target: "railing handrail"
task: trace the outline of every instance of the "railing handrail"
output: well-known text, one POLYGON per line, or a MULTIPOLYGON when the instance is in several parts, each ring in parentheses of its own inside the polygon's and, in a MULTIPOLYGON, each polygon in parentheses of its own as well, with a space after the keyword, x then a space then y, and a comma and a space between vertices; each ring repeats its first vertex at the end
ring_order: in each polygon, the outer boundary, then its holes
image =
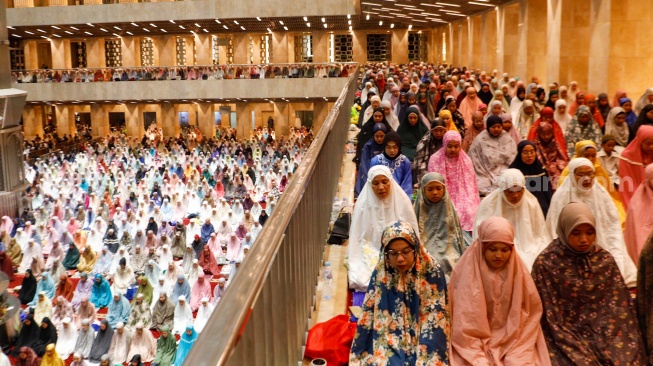
POLYGON ((52 68, 44 69, 15 69, 11 70, 12 73, 27 72, 36 72, 75 71, 82 71, 129 70, 142 70, 165 69, 170 69, 205 68, 223 68, 254 67, 299 66, 355 66, 358 64, 354 62, 333 62, 315 63, 298 62, 294 63, 270 63, 248 64, 218 64, 196 65, 153 66, 132 66, 110 67, 99 67, 91 68, 87 67, 83 68, 62 68, 56 69, 52 68))
POLYGON ((238 342, 239 337, 247 322, 250 310, 257 299, 269 274, 269 270, 282 243, 285 231, 307 188, 310 179, 317 165, 317 160, 331 130, 335 125, 340 108, 345 101, 348 91, 352 86, 352 78, 356 77, 356 72, 350 75, 339 97, 301 162, 299 167, 278 203, 272 216, 268 220, 238 271, 202 332, 199 339, 194 345, 184 364, 196 366, 213 365, 226 365, 238 342))

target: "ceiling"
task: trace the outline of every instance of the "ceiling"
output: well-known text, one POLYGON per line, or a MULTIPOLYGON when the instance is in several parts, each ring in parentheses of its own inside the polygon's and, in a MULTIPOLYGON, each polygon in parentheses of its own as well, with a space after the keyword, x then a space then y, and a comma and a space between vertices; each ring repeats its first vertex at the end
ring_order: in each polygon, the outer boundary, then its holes
POLYGON ((431 2, 427 0, 360 0, 361 15, 316 17, 260 18, 226 19, 205 19, 178 21, 174 20, 145 23, 118 22, 99 24, 84 23, 68 25, 60 25, 55 23, 50 26, 8 28, 11 40, 51 38, 74 38, 132 36, 181 35, 194 33, 203 34, 263 33, 277 31, 309 32, 318 30, 335 31, 345 31, 362 29, 389 30, 393 28, 402 29, 408 28, 423 29, 458 20, 472 14, 488 10, 510 0, 476 0, 468 1, 454 0, 431 2))

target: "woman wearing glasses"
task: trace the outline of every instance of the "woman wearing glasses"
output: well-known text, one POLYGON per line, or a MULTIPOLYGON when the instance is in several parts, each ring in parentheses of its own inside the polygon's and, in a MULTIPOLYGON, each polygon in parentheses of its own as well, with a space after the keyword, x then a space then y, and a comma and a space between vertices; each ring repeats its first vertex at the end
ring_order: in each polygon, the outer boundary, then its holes
POLYGON ((447 308, 446 282, 444 274, 439 266, 421 244, 412 225, 405 221, 397 221, 385 228, 381 240, 381 254, 362 306, 362 311, 350 353, 350 365, 449 365, 448 347, 449 319, 447 308))

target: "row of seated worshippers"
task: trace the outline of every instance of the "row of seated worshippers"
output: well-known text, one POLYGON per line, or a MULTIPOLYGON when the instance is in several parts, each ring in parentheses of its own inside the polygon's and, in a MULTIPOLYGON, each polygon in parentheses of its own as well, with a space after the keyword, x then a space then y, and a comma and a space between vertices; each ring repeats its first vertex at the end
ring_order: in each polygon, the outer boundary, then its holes
MULTIPOLYGON (((532 271, 536 262, 560 235, 559 226, 563 210, 571 203, 583 203, 591 210, 596 239, 594 245, 606 252, 619 271, 619 277, 609 281, 622 283, 640 303, 639 318, 628 331, 646 335, 648 353, 653 352, 653 314, 649 298, 652 290, 653 272, 646 247, 652 247, 653 217, 646 211, 653 201, 653 116, 648 90, 639 100, 645 102, 636 117, 632 135, 625 136, 625 128, 604 134, 600 128, 584 129, 597 123, 584 112, 589 107, 581 103, 565 132, 555 126, 556 120, 545 120, 548 110, 543 106, 527 131, 535 134, 535 138, 517 139, 512 136, 512 125, 506 122, 510 109, 487 115, 476 109, 470 115, 469 125, 481 131, 472 138, 469 128, 463 137, 461 129, 455 130, 448 112, 421 131, 422 112, 418 106, 410 106, 396 133, 387 122, 393 108, 374 109, 359 134, 359 140, 368 127, 372 133, 362 149, 356 187, 361 187, 353 212, 346 260, 350 290, 368 295, 384 257, 381 238, 386 227, 397 220, 409 221, 426 250, 440 267, 448 282, 459 261, 469 248, 464 239, 467 234, 478 241, 481 224, 490 217, 501 217, 509 222, 514 232, 511 246, 528 272, 532 271), (414 143, 416 153, 411 157, 404 155, 406 144, 414 143), (562 150, 563 145, 570 148, 570 154, 562 150), (410 137, 404 130, 411 128, 410 137)), ((379 64, 363 66, 371 70, 370 79, 378 72, 383 73, 388 81, 427 78, 431 83, 459 77, 469 83, 464 101, 475 95, 476 80, 486 74, 426 64, 400 65, 379 64)), ((602 331, 590 324, 578 324, 570 330, 578 347, 602 331)), ((567 273, 574 281, 599 275, 588 261, 586 266, 567 273)), ((618 107, 611 108, 607 125, 629 126, 627 120, 615 121, 629 115, 618 107)), ((580 308, 594 302, 591 294, 579 294, 570 308, 580 308)), ((590 358, 598 364, 612 357, 598 348, 590 358)), ((579 364, 578 361, 559 361, 553 364, 579 364)), ((626 312, 635 310, 629 301, 624 307, 626 312)), ((436 91, 444 84, 443 91, 450 83, 436 84, 436 91)), ((607 295, 610 291, 602 290, 597 296, 607 295)), ((362 304, 371 304, 366 296, 362 304)), ((486 364, 477 360, 468 364, 486 364)))
MULTIPOLYGON (((18 358, 24 346, 42 358, 49 343, 55 344, 57 353, 65 360, 77 352, 82 359, 96 364, 105 353, 116 363, 128 362, 136 353, 146 362, 168 365, 175 361, 175 336, 195 336, 201 332, 267 220, 266 208, 271 212, 294 169, 287 161, 293 151, 293 161, 298 164, 309 143, 302 132, 268 145, 268 141, 232 142, 207 142, 192 150, 185 151, 183 142, 170 142, 169 146, 153 152, 148 147, 130 148, 99 146, 71 157, 40 163, 30 193, 41 190, 58 199, 46 199, 34 210, 27 209, 15 220, 3 216, 0 227, 4 252, 0 252, 0 269, 21 285, 13 290, 25 307, 23 325, 13 348, 13 355, 18 358), (251 178, 251 186, 241 185, 247 198, 231 202, 216 194, 219 183, 234 185, 232 181, 242 177, 251 178), (149 342, 160 334, 170 334, 173 346, 163 340, 168 356, 157 362, 157 341, 149 342), (103 166, 116 174, 107 179, 79 179, 80 172, 102 171, 103 166), (171 200, 185 209, 182 216, 169 218, 165 205, 171 200), (93 203, 93 192, 106 191, 114 199, 93 203), (70 187, 47 182, 55 177, 61 181, 68 179, 76 184, 70 187), (190 199, 201 191, 202 202, 183 202, 188 190, 190 199), (41 236, 32 223, 45 223, 48 233, 41 236), (241 166, 232 155, 247 157, 254 169, 248 169, 246 160, 241 166), (84 215, 67 215, 69 203, 84 215), (161 170, 146 172, 140 168, 150 163, 161 170), (149 217, 143 226, 138 220, 142 214, 149 217), (176 162, 187 155, 188 165, 176 162), (145 162, 139 162, 144 156, 153 157, 145 162), (121 344, 114 350, 112 340, 121 344), (109 218, 106 225, 101 217, 105 215, 109 218), (101 233, 96 243, 94 237, 95 233, 101 233), (202 192, 201 185, 208 185, 208 189, 202 192), (250 150, 259 156, 249 157, 250 150), (48 219, 38 222, 42 214, 48 219), (236 211, 239 219, 231 219, 236 211), (131 163, 123 166, 124 158, 131 163)), ((180 365, 185 356, 176 355, 180 365)))

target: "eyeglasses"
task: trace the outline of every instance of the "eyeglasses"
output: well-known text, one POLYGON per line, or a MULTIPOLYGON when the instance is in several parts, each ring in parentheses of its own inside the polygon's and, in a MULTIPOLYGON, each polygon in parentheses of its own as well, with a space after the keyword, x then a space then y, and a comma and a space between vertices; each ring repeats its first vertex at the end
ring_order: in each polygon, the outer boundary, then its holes
POLYGON ((400 253, 403 257, 407 257, 415 253, 415 249, 408 247, 400 251, 396 251, 389 248, 386 252, 387 256, 391 259, 397 259, 400 253))

